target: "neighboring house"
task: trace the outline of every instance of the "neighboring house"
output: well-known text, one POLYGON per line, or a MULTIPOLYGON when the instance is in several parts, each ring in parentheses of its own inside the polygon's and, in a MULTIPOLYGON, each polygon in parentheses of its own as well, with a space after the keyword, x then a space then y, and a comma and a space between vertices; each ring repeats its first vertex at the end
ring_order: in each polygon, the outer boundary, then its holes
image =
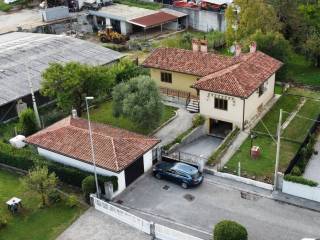
POLYGON ((274 97, 275 74, 283 64, 281 62, 259 51, 256 51, 256 43, 251 44, 249 53, 241 53, 241 48, 238 46, 236 50, 236 55, 232 57, 219 55, 207 52, 207 42, 204 40, 193 40, 193 51, 180 49, 168 48, 161 48, 157 49, 144 61, 143 66, 150 68, 151 76, 156 82, 164 94, 169 93, 181 96, 187 96, 198 100, 193 100, 189 103, 188 110, 198 111, 207 118, 208 129, 208 133, 216 135, 224 135, 232 129, 236 127, 244 129, 249 121, 260 112, 265 104, 274 97))
POLYGON ((117 52, 90 42, 67 36, 46 34, 18 32, 14 32, 0 35, 0 123, 13 118, 17 116, 17 105, 23 106, 22 102, 26 103, 28 107, 32 107, 31 94, 28 77, 32 83, 36 99, 38 105, 42 105, 50 100, 44 97, 39 94, 42 79, 41 74, 49 65, 49 63, 54 62, 64 63, 74 61, 95 65, 107 65, 119 60, 123 55, 117 52))
MULTIPOLYGON (((118 189, 114 194, 114 196, 120 193, 135 180, 145 172, 152 168, 153 161, 156 157, 156 152, 155 147, 160 141, 154 138, 145 136, 107 125, 91 122, 95 157, 98 175, 111 176, 118 176, 118 189)), ((48 159, 93 173, 93 164, 89 138, 88 121, 77 117, 68 117, 42 130, 27 138, 26 142, 37 147, 39 154, 48 159)))

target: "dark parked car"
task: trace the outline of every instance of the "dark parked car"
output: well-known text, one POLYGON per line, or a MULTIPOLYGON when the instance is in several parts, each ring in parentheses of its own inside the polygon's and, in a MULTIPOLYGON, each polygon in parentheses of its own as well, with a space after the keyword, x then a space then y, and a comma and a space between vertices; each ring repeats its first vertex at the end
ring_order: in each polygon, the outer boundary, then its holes
POLYGON ((178 162, 174 163, 164 162, 162 162, 154 166, 153 171, 154 176, 158 179, 167 179, 171 181, 175 182, 181 185, 185 189, 189 187, 199 185, 203 181, 203 177, 202 175, 196 167, 183 163, 178 162))

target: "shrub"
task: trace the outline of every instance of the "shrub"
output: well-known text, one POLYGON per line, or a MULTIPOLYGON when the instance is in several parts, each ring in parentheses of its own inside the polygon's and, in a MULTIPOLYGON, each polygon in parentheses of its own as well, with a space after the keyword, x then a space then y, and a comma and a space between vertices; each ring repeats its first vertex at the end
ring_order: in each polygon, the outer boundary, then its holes
POLYGON ((69 195, 66 200, 66 205, 71 208, 72 208, 78 205, 78 200, 76 196, 74 195, 69 195))
POLYGON ((214 240, 247 240, 248 238, 247 230, 241 225, 236 222, 227 220, 225 220, 220 222, 215 226, 214 231, 214 240))
POLYGON ((95 179, 93 176, 87 176, 87 177, 83 179, 82 184, 82 188, 81 186, 83 194, 86 201, 89 202, 90 195, 91 193, 95 193, 96 192, 95 179))
MULTIPOLYGON (((33 149, 29 147, 21 149, 14 148, 10 145, 0 141, 0 163, 15 167, 27 171, 32 168, 36 165, 44 165, 48 167, 49 172, 55 172, 60 181, 74 186, 81 187, 82 180, 88 176, 92 175, 92 173, 80 170, 76 168, 64 165, 53 161, 47 160, 36 153, 33 149)), ((109 181, 112 182, 114 191, 118 190, 118 180, 116 176, 98 176, 99 181, 102 184, 109 181)), ((102 187, 102 192, 104 189, 102 187)))
POLYGON ((193 118, 192 123, 194 128, 204 124, 205 120, 205 119, 202 115, 198 114, 196 114, 193 118))
POLYGON ((48 194, 48 198, 49 204, 54 204, 60 201, 61 199, 60 193, 55 189, 55 190, 50 191, 48 194))
POLYGON ((38 129, 34 112, 29 108, 28 108, 21 112, 21 113, 19 117, 19 127, 20 127, 22 132, 27 136, 28 136, 36 132, 38 129))
POLYGON ((6 218, 4 216, 0 216, 0 229, 1 229, 5 227, 6 227, 7 223, 8 223, 6 218))
POLYGON ((293 167, 293 168, 291 172, 291 175, 297 176, 301 176, 302 174, 300 168, 297 166, 293 167))
POLYGON ((319 184, 318 183, 308 179, 306 179, 300 176, 295 176, 288 174, 290 175, 285 175, 284 178, 287 182, 288 181, 301 184, 313 187, 315 187, 319 184))

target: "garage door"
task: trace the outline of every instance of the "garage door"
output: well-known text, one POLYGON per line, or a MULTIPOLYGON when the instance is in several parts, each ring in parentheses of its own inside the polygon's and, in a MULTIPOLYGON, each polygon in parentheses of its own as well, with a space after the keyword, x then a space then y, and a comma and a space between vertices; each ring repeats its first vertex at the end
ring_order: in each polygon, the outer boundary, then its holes
POLYGON ((144 173, 144 169, 143 156, 140 157, 140 158, 135 161, 135 162, 125 169, 125 178, 126 186, 128 186, 140 176, 144 173))

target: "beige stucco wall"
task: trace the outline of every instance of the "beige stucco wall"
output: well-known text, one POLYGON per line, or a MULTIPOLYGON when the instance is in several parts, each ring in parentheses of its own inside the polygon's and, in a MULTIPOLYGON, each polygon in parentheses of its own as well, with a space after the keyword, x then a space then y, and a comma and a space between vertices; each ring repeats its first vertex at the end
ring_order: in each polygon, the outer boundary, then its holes
POLYGON ((189 86, 191 86, 196 82, 199 77, 197 76, 180 73, 167 71, 163 71, 158 69, 155 69, 151 68, 150 71, 151 77, 156 83, 159 87, 163 87, 182 91, 186 92, 190 92, 191 94, 195 96, 197 95, 197 91, 194 89, 189 86), (172 74, 172 83, 161 82, 161 72, 168 72, 172 74))
MULTIPOLYGON (((215 119, 219 120, 233 123, 233 127, 237 126, 240 128, 242 127, 243 105, 243 100, 240 98, 216 93, 200 90, 200 114, 201 114, 207 118, 215 119), (228 110, 226 111, 214 108, 214 102, 215 96, 219 98, 227 99, 228 101, 228 110)), ((209 127, 209 123, 207 123, 208 125, 209 127)))
POLYGON ((264 93, 259 97, 258 90, 253 93, 247 100, 246 98, 245 109, 245 121, 249 121, 258 113, 258 109, 260 105, 264 106, 269 101, 273 98, 274 94, 275 78, 275 74, 274 74, 263 84, 266 89, 264 93))
MULTIPOLYGON (((207 118, 215 119, 233 123, 233 127, 238 126, 236 127, 242 128, 243 118, 243 99, 236 97, 200 90, 200 113, 207 118), (219 98, 223 98, 228 100, 228 110, 226 111, 214 108, 214 100, 216 95, 219 98)), ((260 105, 264 106, 266 103, 272 99, 274 95, 275 75, 272 75, 264 84, 266 89, 264 93, 259 97, 258 91, 255 91, 249 98, 245 99, 245 122, 251 120, 254 116, 258 114, 258 109, 260 105)))

